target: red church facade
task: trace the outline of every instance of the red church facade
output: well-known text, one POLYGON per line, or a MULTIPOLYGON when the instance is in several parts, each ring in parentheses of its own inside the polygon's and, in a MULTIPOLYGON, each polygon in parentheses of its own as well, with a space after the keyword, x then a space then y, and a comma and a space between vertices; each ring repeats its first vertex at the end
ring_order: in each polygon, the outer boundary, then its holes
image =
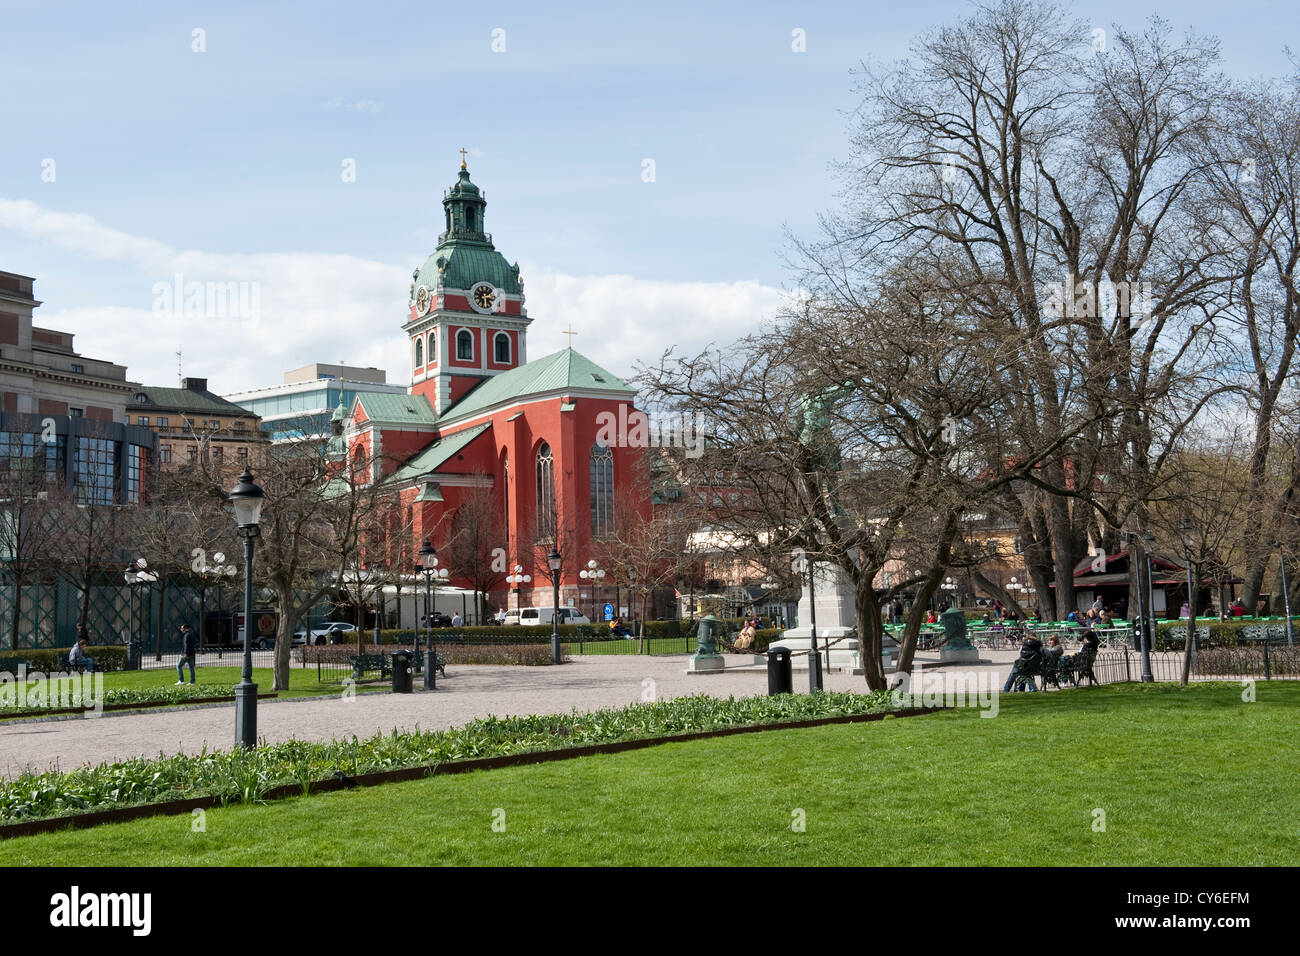
POLYGON ((551 604, 552 592, 545 556, 555 547, 562 554, 561 604, 579 596, 580 570, 618 530, 616 515, 650 517, 650 491, 637 466, 642 450, 599 442, 602 421, 630 414, 636 390, 571 348, 527 362, 528 317, 518 265, 509 265, 483 230, 484 199, 462 164, 458 179, 443 200, 447 226, 434 253, 413 275, 405 331, 410 342, 413 384, 408 395, 360 394, 342 424, 342 444, 350 461, 392 492, 394 532, 408 537, 400 550, 410 562, 426 539, 438 550, 442 565, 454 571, 448 584, 472 590, 478 581, 493 608, 551 604), (464 566, 470 555, 452 553, 475 539, 474 561, 493 565, 472 576, 464 566), (519 565, 532 581, 515 589, 504 580, 519 565), (471 524, 501 540, 486 543, 465 532, 471 524))

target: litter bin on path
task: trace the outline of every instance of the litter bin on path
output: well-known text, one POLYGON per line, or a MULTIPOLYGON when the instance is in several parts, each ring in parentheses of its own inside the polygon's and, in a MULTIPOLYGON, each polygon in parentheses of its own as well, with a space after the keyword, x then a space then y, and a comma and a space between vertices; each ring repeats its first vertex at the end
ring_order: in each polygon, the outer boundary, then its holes
POLYGON ((791 650, 783 646, 778 645, 770 647, 767 652, 767 662, 768 692, 769 696, 793 692, 791 650))
POLYGON ((394 693, 413 693, 413 677, 411 665, 411 655, 409 651, 399 651, 392 654, 392 688, 394 693))

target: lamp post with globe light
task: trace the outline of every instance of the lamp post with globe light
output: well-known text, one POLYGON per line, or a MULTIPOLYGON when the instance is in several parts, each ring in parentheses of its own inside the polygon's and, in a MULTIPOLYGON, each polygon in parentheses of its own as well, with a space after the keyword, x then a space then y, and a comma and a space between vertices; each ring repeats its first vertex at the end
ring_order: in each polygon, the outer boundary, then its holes
POLYGON ((548 567, 551 573, 553 588, 553 608, 551 650, 552 648, 552 663, 557 665, 561 663, 558 630, 558 622, 560 573, 562 565, 562 557, 556 548, 547 557, 548 567))
MULTIPOLYGON (((427 538, 419 552, 420 571, 424 575, 426 587, 425 605, 426 643, 424 677, 424 688, 430 690, 436 689, 436 648, 433 641, 432 628, 432 620, 436 607, 431 595, 431 583, 434 579, 445 581, 449 576, 446 568, 438 568, 436 552, 427 538)), ((415 652, 418 653, 418 637, 415 652)))
POLYGON ((600 581, 604 579, 606 572, 598 567, 598 563, 594 558, 587 562, 586 567, 580 571, 579 577, 584 580, 590 581, 592 590, 592 605, 593 613, 591 617, 592 621, 598 620, 600 616, 597 608, 596 589, 600 581))
POLYGON ((236 708, 236 744, 247 749, 255 748, 257 742, 256 725, 256 704, 257 686, 252 679, 251 643, 253 624, 253 569, 255 540, 259 533, 260 517, 264 502, 264 491, 256 484, 249 468, 245 467, 237 485, 228 495, 239 532, 244 539, 244 554, 245 564, 243 657, 241 679, 234 689, 236 708))

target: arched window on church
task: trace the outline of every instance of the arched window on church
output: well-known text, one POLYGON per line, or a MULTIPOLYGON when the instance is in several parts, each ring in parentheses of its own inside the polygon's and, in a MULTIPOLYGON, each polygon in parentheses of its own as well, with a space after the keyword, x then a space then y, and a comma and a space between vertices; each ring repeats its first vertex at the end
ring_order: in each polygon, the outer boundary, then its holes
POLYGON ((612 450, 598 441, 592 448, 590 455, 590 511, 592 536, 597 539, 609 537, 614 533, 614 464, 612 450))
POLYGON ((423 342, 422 338, 417 338, 415 344, 415 359, 414 363, 416 368, 422 367, 424 364, 423 354, 424 354, 423 342))
POLYGON ((543 442, 538 449, 536 460, 536 509, 537 537, 539 541, 554 538, 556 531, 556 508, 554 478, 554 460, 549 444, 543 442))
POLYGON ((469 330, 463 329, 457 333, 456 340, 457 360, 468 360, 472 361, 474 359, 473 336, 469 330))
POLYGON ((511 361, 510 352, 510 339, 507 333, 503 332, 498 332, 494 337, 494 361, 499 364, 506 364, 511 361))

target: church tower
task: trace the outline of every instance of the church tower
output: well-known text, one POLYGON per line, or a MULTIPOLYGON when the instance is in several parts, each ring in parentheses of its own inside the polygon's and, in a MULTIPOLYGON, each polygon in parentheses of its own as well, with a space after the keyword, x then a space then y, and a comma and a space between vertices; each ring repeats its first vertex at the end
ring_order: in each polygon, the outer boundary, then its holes
POLYGON ((444 194, 445 228, 433 253, 413 275, 407 321, 402 328, 410 338, 413 394, 424 394, 440 416, 482 380, 526 363, 526 329, 529 324, 518 266, 496 251, 490 234, 484 230, 485 197, 471 181, 462 150, 462 161, 457 180, 444 194))

